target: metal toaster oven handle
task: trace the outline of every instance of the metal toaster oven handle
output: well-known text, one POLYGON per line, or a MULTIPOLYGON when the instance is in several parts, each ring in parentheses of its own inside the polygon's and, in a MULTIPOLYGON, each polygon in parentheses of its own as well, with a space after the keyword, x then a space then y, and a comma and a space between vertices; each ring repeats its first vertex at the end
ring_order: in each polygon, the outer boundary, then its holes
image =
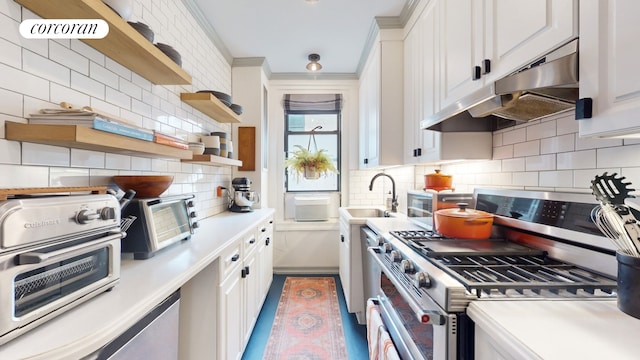
MULTIPOLYGON (((406 301, 417 317, 418 321, 425 324, 442 325, 446 325, 446 317, 436 310, 425 310, 418 304, 404 287, 395 277, 387 268, 385 263, 380 259, 374 248, 369 248, 368 251, 370 257, 374 259, 381 269, 387 276, 401 296, 406 301)), ((427 298, 430 307, 437 309, 437 305, 432 300, 427 298)))
POLYGON ((81 243, 77 245, 63 248, 62 249, 48 252, 42 252, 36 251, 23 253, 16 256, 16 264, 19 265, 38 264, 50 260, 63 257, 64 258, 68 257, 68 255, 76 253, 81 254, 83 250, 85 250, 89 244, 93 243, 109 241, 118 238, 122 238, 124 233, 119 231, 115 231, 110 235, 99 239, 95 241, 81 243))

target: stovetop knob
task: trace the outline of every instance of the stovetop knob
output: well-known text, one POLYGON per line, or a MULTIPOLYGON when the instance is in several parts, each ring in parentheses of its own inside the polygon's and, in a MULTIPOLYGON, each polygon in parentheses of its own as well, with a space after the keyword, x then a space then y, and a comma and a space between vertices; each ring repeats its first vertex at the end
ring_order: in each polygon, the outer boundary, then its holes
POLYGON ((413 263, 409 260, 405 259, 403 260, 402 260, 400 264, 402 271, 404 271, 406 273, 410 274, 415 272, 415 268, 413 263))
POLYGON ((393 250, 393 246, 389 243, 383 243, 381 247, 382 249, 385 253, 389 253, 393 250))
POLYGON ((382 246, 384 243, 384 237, 380 235, 379 234, 376 238, 377 244, 378 246, 382 246))
POLYGON ((431 287, 431 284, 429 276, 426 272, 417 272, 415 275, 415 285, 419 288, 427 288, 431 287))
POLYGON ((393 250, 390 252, 390 256, 393 262, 401 262, 402 260, 402 255, 399 251, 395 250, 393 250))

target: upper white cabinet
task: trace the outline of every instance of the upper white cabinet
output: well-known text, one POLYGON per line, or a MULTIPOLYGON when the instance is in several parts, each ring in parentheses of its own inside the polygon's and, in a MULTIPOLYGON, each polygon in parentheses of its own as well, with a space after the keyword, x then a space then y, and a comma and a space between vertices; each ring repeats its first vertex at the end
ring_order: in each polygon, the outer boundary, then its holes
POLYGON ((580 54, 579 60, 580 98, 591 98, 593 103, 592 118, 579 120, 579 136, 602 137, 637 137, 640 133, 640 75, 635 69, 640 61, 640 44, 637 39, 640 29, 640 23, 636 15, 640 13, 640 2, 633 0, 582 0, 580 4, 580 20, 581 24, 579 48, 580 54))
POLYGON ((402 144, 403 136, 403 43, 400 29, 381 29, 374 43, 362 72, 360 80, 359 103, 360 107, 359 168, 367 168, 403 164, 403 148, 402 144))
POLYGON ((514 71, 574 38, 578 35, 577 0, 447 0, 441 2, 441 89, 442 109, 490 83, 514 71))
POLYGON ((404 158, 405 164, 419 163, 424 162, 427 149, 430 145, 430 140, 425 136, 431 136, 430 131, 420 131, 420 122, 426 117, 440 110, 439 105, 439 93, 437 85, 439 81, 438 37, 439 33, 438 1, 432 1, 424 9, 405 37, 404 52, 404 104, 405 138, 404 158))

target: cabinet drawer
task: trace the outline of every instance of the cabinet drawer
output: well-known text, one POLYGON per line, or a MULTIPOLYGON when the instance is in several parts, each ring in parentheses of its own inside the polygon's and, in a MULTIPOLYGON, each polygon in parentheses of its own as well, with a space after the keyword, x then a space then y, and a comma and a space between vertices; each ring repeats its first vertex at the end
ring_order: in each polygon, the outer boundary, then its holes
POLYGON ((220 269, 220 282, 223 282, 225 278, 235 270, 239 269, 240 266, 243 260, 241 256, 241 242, 236 242, 229 246, 224 250, 222 252, 219 259, 220 269))
POLYGON ((267 237, 271 237, 273 233, 273 218, 271 217, 261 223, 257 228, 258 239, 261 240, 265 239, 267 237))
POLYGON ((255 230, 251 232, 244 235, 242 239, 243 253, 244 258, 247 259, 252 252, 258 247, 258 239, 256 236, 255 230))

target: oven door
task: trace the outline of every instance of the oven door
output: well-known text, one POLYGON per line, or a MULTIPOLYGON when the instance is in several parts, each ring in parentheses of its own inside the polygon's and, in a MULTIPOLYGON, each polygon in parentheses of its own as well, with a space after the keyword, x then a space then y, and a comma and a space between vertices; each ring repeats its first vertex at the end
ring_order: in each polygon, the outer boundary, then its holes
POLYGON ((120 271, 120 241, 122 233, 115 230, 107 234, 95 235, 89 238, 71 239, 61 244, 42 246, 0 256, 0 267, 5 268, 0 274, 0 283, 11 291, 0 292, 0 303, 2 315, 0 319, 0 344, 5 342, 82 302, 97 294, 113 287, 119 279, 120 271))
POLYGON ((371 248, 367 251, 369 256, 381 269, 378 299, 380 306, 380 310, 383 321, 390 334, 395 346, 402 359, 458 359, 457 348, 457 315, 447 313, 428 297, 420 305, 409 296, 406 285, 412 288, 412 284, 402 284, 408 280, 394 273, 398 269, 389 269, 384 262, 379 259, 380 255, 375 248, 371 248))

